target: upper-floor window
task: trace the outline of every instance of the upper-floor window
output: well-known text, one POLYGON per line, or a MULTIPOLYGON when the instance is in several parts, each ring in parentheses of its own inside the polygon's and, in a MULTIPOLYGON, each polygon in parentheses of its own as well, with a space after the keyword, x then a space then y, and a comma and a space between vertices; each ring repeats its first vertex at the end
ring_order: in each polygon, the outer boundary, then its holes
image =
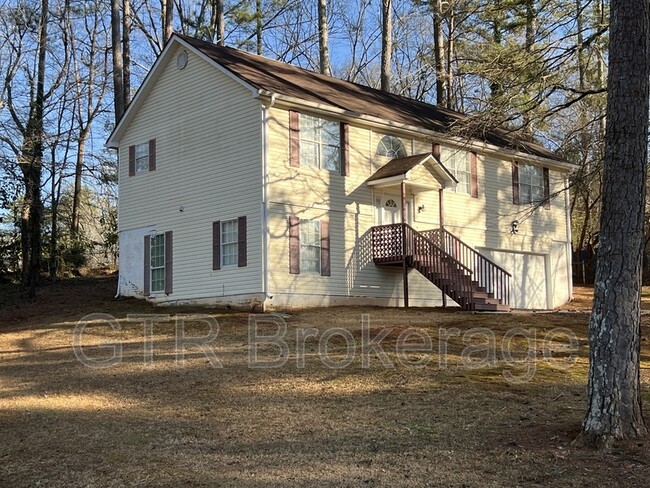
POLYGON ((384 156, 392 158, 401 158, 407 155, 404 145, 400 139, 394 136, 387 135, 382 138, 378 144, 376 154, 380 156, 384 156))
POLYGON ((540 203, 544 201, 545 197, 544 169, 541 167, 525 164, 519 164, 518 184, 519 186, 519 202, 522 204, 527 204, 540 203))
POLYGON ((334 172, 341 173, 341 131, 340 124, 341 123, 304 114, 300 115, 300 160, 302 165, 316 168, 325 169, 334 172))
POLYGON ((149 142, 135 145, 135 169, 136 173, 139 173, 149 171, 149 142))
POLYGON ((148 140, 150 141, 129 146, 128 151, 128 157, 129 177, 138 174, 156 170, 156 140, 154 139, 148 140))
POLYGON ((443 148, 442 155, 442 162, 447 169, 451 172, 458 182, 458 183, 454 190, 455 192, 469 195, 471 192, 471 176, 470 153, 466 151, 448 148, 443 148))

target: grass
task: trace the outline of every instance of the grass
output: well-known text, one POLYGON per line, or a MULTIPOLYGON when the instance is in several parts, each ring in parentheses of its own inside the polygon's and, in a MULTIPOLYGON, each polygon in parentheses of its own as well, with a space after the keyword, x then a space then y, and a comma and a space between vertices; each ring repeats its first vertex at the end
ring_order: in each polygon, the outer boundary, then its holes
MULTIPOLYGON (((646 486, 650 477, 650 456, 647 441, 620 443, 608 454, 571 447, 578 432, 585 403, 587 313, 481 315, 439 310, 344 307, 293 312, 286 318, 287 364, 274 370, 249 367, 248 314, 215 310, 154 308, 138 300, 114 300, 114 278, 72 280, 41 289, 37 302, 20 302, 0 312, 0 486, 23 487, 212 486, 360 486, 529 487, 646 486), (187 346, 183 365, 176 362, 176 328, 172 318, 154 324, 152 362, 145 363, 143 322, 126 320, 128 314, 176 314, 207 313, 220 323, 213 350, 224 368, 215 369, 199 346, 187 346), (107 359, 112 351, 98 347, 109 342, 122 344, 122 362, 103 369, 86 367, 77 360, 72 349, 74 327, 81 318, 92 312, 111 313, 119 322, 119 331, 98 323, 89 325, 81 342, 88 356, 107 359), (370 339, 385 331, 381 345, 392 368, 384 366, 373 352, 366 368, 360 356, 362 314, 369 315, 370 339), (342 328, 327 341, 327 358, 337 362, 349 357, 348 342, 356 345, 354 358, 346 368, 327 368, 317 346, 325 331, 334 326, 342 328), (407 331, 420 332, 406 341, 417 345, 425 335, 432 339, 431 351, 412 351, 399 356, 395 347, 407 331), (308 327, 315 336, 305 339, 304 368, 297 363, 296 336, 308 327), (563 336, 545 337, 558 326, 568 329, 578 341, 574 349, 563 336), (521 333, 511 340, 510 361, 501 353, 504 340, 513 329, 521 333), (529 381, 512 382, 504 378, 504 372, 529 381), (424 367, 409 366, 408 362, 429 360, 424 367), (492 358, 484 345, 497 345, 492 358), (441 354, 441 344, 447 344, 447 355, 441 354)), ((650 399, 650 349, 643 341, 643 398, 650 399)), ((187 319, 186 334, 200 337, 207 332, 205 321, 187 319)), ((570 310, 589 308, 589 291, 578 289, 579 302, 566 307, 570 310)), ((278 349, 270 344, 259 347, 260 359, 277 359, 278 349)), ((260 326, 260 334, 273 334, 275 326, 267 323, 260 326)), ((643 334, 647 336, 650 317, 644 315, 643 334)))

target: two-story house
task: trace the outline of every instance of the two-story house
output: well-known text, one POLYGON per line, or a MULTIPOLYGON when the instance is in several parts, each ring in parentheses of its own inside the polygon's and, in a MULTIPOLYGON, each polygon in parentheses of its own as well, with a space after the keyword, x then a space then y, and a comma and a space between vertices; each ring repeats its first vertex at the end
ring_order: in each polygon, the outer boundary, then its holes
POLYGON ((142 297, 161 304, 199 303, 259 309, 357 304, 437 306, 446 303, 476 310, 549 309, 567 302, 571 298, 570 229, 567 181, 573 166, 539 145, 517 141, 504 131, 490 131, 476 138, 458 136, 453 129, 467 119, 462 114, 247 53, 175 34, 169 41, 107 142, 119 152, 119 230, 120 240, 119 295, 142 297))

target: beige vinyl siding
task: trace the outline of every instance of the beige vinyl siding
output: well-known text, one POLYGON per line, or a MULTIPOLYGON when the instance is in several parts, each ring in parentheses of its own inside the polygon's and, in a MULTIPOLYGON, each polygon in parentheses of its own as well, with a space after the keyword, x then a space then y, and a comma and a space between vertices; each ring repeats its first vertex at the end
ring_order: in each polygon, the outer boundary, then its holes
MULTIPOLYGON (((402 275, 400 270, 374 266, 370 246, 370 230, 376 221, 375 199, 383 193, 399 194, 399 187, 374 191, 366 185, 367 178, 391 159, 376 155, 377 144, 386 133, 400 137, 409 155, 430 152, 432 141, 388 130, 380 131, 354 123, 349 126, 350 154, 350 176, 344 177, 336 174, 304 167, 292 168, 289 164, 288 111, 276 106, 269 110, 269 249, 270 263, 269 290, 272 295, 295 295, 392 298, 402 298, 402 275), (330 240, 332 276, 292 275, 288 273, 288 217, 293 214, 310 219, 327 218, 330 222, 330 240)), ((562 194, 552 200, 550 209, 539 208, 530 213, 530 206, 512 205, 512 178, 511 161, 479 153, 477 162, 478 198, 444 190, 445 224, 448 229, 474 247, 498 250, 514 250, 542 255, 550 262, 552 307, 568 301, 566 241, 566 213, 562 194), (520 220, 519 234, 511 235, 512 220, 520 220)), ((407 196, 413 201, 413 226, 420 230, 439 227, 439 191, 435 190, 407 196), (419 206, 424 206, 424 211, 417 212, 419 206)), ((428 305, 440 304, 440 291, 415 271, 409 274, 409 296, 415 300, 429 300, 428 305)), ((550 194, 562 189, 564 174, 550 170, 550 194)), ((446 141, 436 140, 444 146, 446 141)))
POLYGON ((158 232, 174 230, 173 294, 158 299, 170 301, 261 292, 263 288, 261 223, 262 189, 262 157, 261 106, 248 89, 223 74, 212 65, 190 52, 187 66, 181 70, 176 69, 175 52, 168 57, 169 61, 144 100, 120 141, 119 194, 119 230, 124 231, 153 225, 158 232), (243 215, 247 216, 248 264, 244 267, 212 271, 212 221, 234 219, 243 215), (156 171, 128 176, 128 146, 156 138, 157 158, 156 171))

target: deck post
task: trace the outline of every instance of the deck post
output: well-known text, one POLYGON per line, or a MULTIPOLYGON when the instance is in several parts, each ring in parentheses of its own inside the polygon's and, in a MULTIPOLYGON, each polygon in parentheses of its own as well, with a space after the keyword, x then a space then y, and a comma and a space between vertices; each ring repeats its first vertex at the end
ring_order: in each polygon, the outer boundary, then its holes
MULTIPOLYGON (((444 227, 444 187, 439 188, 439 213, 440 229, 442 230, 444 227)), ((446 294, 442 291, 442 304, 443 308, 447 308, 447 298, 446 294)), ((444 236, 441 232, 441 246, 444 250, 445 247, 444 240, 444 236)))
POLYGON ((439 214, 440 228, 442 229, 444 226, 444 199, 443 197, 444 193, 444 188, 441 187, 439 190, 439 214))
POLYGON ((409 308, 408 291, 408 278, 407 255, 406 228, 406 219, 407 215, 406 208, 406 185, 404 181, 402 181, 400 186, 401 200, 402 240, 402 253, 403 281, 404 303, 405 308, 409 308))

